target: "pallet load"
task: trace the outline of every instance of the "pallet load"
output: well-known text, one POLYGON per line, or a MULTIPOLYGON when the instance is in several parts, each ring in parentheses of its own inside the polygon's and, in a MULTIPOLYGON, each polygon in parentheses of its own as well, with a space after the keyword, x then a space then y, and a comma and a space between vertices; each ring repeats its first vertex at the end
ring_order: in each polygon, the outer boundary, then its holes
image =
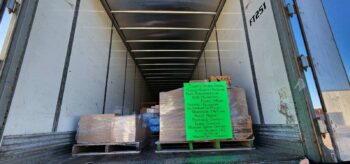
POLYGON ((179 89, 178 89, 166 92, 161 92, 159 97, 160 103, 160 126, 159 141, 162 142, 182 142, 186 141, 185 126, 184 108, 183 89, 181 88, 179 89))
MULTIPOLYGON (((194 146, 204 147, 208 144, 208 142, 200 143, 202 142, 193 143, 189 143, 186 141, 186 137, 184 105, 184 90, 182 88, 174 90, 160 93, 160 129, 159 142, 156 143, 158 152, 169 152, 165 149, 170 149, 175 146, 176 147, 182 144, 185 149, 192 151, 194 146)), ((254 138, 253 134, 251 117, 248 113, 248 109, 245 92, 242 88, 233 87, 228 89, 228 96, 231 122, 232 124, 232 129, 234 136, 232 140, 224 140, 220 141, 222 146, 223 144, 230 145, 237 145, 244 146, 248 149, 251 149, 254 138)), ((218 148, 215 145, 220 145, 220 143, 214 143, 209 144, 209 146, 214 144, 214 148, 218 148)), ((177 152, 175 151, 169 151, 172 152, 177 152)))
POLYGON ((86 155, 109 154, 113 154, 128 153, 132 154, 140 152, 140 144, 144 138, 145 129, 142 124, 138 116, 134 115, 126 116, 118 116, 114 114, 100 114, 98 115, 91 115, 81 116, 77 133, 76 138, 77 144, 73 146, 73 155, 86 155), (132 148, 132 150, 127 152, 123 151, 123 147, 132 148))

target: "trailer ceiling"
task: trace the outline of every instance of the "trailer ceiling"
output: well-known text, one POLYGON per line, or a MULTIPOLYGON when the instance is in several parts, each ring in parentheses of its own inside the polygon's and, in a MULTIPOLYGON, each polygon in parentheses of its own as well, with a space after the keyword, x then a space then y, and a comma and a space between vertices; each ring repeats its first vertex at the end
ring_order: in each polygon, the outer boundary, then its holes
POLYGON ((190 80, 195 68, 209 38, 213 30, 220 13, 225 3, 225 0, 101 0, 102 3, 118 32, 132 57, 139 68, 148 86, 156 91, 162 91, 182 87, 182 83, 190 80))

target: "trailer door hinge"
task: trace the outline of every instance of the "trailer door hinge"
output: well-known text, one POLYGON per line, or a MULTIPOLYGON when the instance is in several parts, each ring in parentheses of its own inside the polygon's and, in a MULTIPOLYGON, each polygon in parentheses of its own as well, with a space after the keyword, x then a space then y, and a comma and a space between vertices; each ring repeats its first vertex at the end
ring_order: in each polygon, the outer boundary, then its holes
POLYGON ((306 56, 302 54, 297 58, 299 59, 299 63, 303 70, 306 71, 307 71, 307 70, 310 66, 309 61, 307 57, 308 56, 306 56))
POLYGON ((15 13, 17 10, 19 3, 18 4, 17 0, 10 0, 7 2, 7 6, 9 13, 15 13))
POLYGON ((296 13, 295 10, 294 5, 289 3, 286 5, 286 8, 287 12, 290 17, 294 17, 292 16, 296 13))

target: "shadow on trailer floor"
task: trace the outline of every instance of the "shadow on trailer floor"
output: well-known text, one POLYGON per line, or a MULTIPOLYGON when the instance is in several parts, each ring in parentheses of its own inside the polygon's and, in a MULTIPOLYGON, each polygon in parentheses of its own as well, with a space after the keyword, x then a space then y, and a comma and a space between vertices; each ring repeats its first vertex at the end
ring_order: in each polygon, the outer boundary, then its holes
POLYGON ((64 155, 47 163, 80 164, 122 164, 155 164, 164 163, 168 164, 187 163, 255 163, 300 163, 298 162, 305 157, 298 155, 292 153, 287 147, 282 149, 279 147, 272 147, 264 145, 256 145, 256 149, 250 150, 243 150, 224 152, 226 151, 212 152, 174 153, 161 154, 155 153, 156 147, 154 143, 158 140, 158 138, 154 138, 146 142, 146 143, 141 154, 131 155, 109 155, 87 156, 73 156, 69 154, 64 155))
POLYGON ((239 162, 258 163, 262 162, 293 163, 299 163, 299 160, 303 158, 302 156, 295 155, 283 152, 283 150, 280 150, 268 148, 258 148, 254 150, 244 151, 223 152, 191 153, 162 154, 154 154, 154 149, 149 149, 137 155, 127 155, 93 156, 69 157, 67 156, 65 160, 61 158, 59 162, 57 161, 51 161, 54 163, 64 163, 68 164, 73 163, 83 163, 87 164, 94 163, 132 164, 145 163, 149 164, 166 163, 228 163, 239 162))

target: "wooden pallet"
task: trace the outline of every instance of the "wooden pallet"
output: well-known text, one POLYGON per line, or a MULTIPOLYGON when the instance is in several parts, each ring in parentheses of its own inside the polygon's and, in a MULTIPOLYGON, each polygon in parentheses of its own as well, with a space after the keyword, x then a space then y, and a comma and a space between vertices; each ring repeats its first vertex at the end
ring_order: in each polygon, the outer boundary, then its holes
POLYGON ((256 149, 254 147, 254 138, 251 139, 238 141, 236 140, 228 140, 206 141, 184 142, 163 142, 157 141, 156 144, 157 148, 156 153, 177 153, 198 152, 207 152, 228 151, 250 150, 256 149))
POLYGON ((122 143, 118 143, 98 144, 77 144, 73 145, 72 151, 72 155, 75 156, 80 156, 99 155, 105 155, 132 154, 140 154, 142 146, 141 142, 124 142, 122 143))

